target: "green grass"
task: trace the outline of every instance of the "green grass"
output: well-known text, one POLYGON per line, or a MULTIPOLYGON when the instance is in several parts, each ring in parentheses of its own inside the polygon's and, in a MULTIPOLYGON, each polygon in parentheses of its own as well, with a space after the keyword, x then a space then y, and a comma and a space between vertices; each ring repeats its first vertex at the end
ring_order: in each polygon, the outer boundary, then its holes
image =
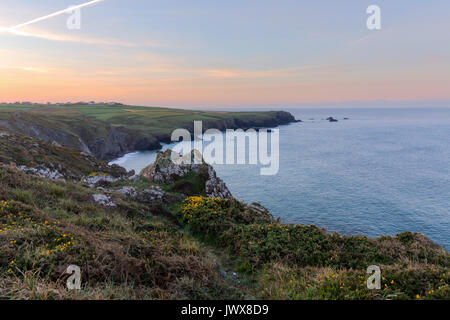
POLYGON ((223 278, 219 272, 223 267, 217 263, 221 258, 163 215, 168 211, 164 207, 123 198, 118 194, 111 195, 118 207, 110 210, 92 202, 92 194, 100 192, 77 183, 53 182, 23 173, 12 168, 0 166, 0 190, 2 202, 0 206, 0 298, 13 299, 149 299, 208 299, 217 298, 234 299, 245 298, 249 293, 248 288, 244 288, 236 281, 223 278), (66 290, 64 269, 74 263, 82 268, 82 291, 73 292, 66 290))

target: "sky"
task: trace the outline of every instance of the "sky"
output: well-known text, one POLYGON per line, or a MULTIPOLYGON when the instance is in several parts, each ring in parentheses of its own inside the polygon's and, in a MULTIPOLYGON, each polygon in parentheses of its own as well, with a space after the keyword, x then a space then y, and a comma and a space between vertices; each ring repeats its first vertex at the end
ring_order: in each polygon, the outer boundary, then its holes
POLYGON ((29 101, 37 102, 112 101, 138 105, 177 107, 283 107, 306 106, 450 106, 450 0, 347 0, 343 1, 277 0, 106 0, 81 8, 80 29, 68 29, 67 20, 73 18, 73 13, 62 13, 14 29, 10 28, 91 0, 1 0, 0 5, 0 102, 29 101), (381 30, 368 30, 366 23, 368 16, 366 10, 369 5, 378 5, 381 10, 381 30))

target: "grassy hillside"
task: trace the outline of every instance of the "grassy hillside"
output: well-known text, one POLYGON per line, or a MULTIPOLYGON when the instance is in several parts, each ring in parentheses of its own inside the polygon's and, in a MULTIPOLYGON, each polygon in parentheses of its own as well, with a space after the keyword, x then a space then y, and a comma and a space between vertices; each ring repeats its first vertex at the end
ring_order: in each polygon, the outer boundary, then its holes
POLYGON ((167 218, 166 209, 160 205, 131 201, 118 194, 111 195, 118 207, 108 209, 92 201, 92 194, 99 192, 78 184, 47 181, 3 166, 0 170, 0 190, 3 201, 0 206, 0 297, 8 299, 50 299, 73 298, 108 299, 176 299, 191 298, 206 299, 216 297, 243 298, 245 293, 236 282, 220 277, 219 257, 167 218), (66 269, 71 263, 81 267, 83 289, 79 291, 68 291, 65 285, 66 269))
POLYGON ((188 230, 210 244, 223 249, 235 258, 235 270, 252 275, 259 298, 267 299, 450 299, 449 277, 450 265, 450 255, 421 234, 406 232, 401 233, 394 237, 387 236, 371 239, 364 236, 344 236, 337 234, 331 234, 314 226, 282 224, 272 218, 268 213, 251 211, 238 201, 195 197, 190 197, 183 202, 177 214, 188 230), (372 265, 380 266, 382 274, 382 288, 378 290, 369 290, 366 285, 367 267, 372 265))
POLYGON ((83 152, 77 150, 48 143, 43 143, 32 138, 7 131, 0 131, 0 163, 4 165, 19 166, 24 166, 30 168, 46 168, 60 172, 65 177, 72 180, 80 180, 85 176, 93 172, 103 172, 109 174, 114 177, 119 177, 127 174, 126 170, 118 166, 109 166, 104 162, 83 152))
POLYGON ((196 111, 176 109, 115 105, 82 105, 60 106, 34 105, 0 105, 0 126, 11 131, 49 142, 56 142, 62 145, 91 153, 99 159, 109 160, 135 150, 152 150, 160 148, 160 142, 169 142, 171 132, 178 128, 185 128, 192 131, 194 120, 203 121, 204 129, 210 128, 227 129, 258 127, 271 127, 292 122, 294 118, 288 113, 280 111, 272 112, 226 112, 196 111))
MULTIPOLYGON (((156 184, 143 179, 131 180, 126 177, 92 189, 77 177, 63 181, 47 180, 19 170, 13 165, 0 165, 0 298, 9 299, 211 299, 450 299, 449 273, 450 269, 450 255, 422 235, 406 232, 393 237, 368 238, 359 236, 344 236, 328 233, 314 226, 288 225, 280 223, 261 207, 245 205, 235 200, 223 200, 204 197, 196 183, 201 180, 188 175, 182 185, 191 185, 191 197, 184 198, 173 185, 156 184), (159 187, 169 195, 170 201, 157 201, 143 197, 126 195, 119 191, 125 186, 134 188, 140 194, 152 188, 159 187), (82 271, 82 291, 70 291, 66 289, 66 267, 71 264, 79 265, 82 271), (380 265, 383 277, 381 290, 368 290, 365 286, 367 265, 380 265), (95 201, 93 195, 105 195, 116 205, 108 206, 95 201)), ((39 162, 65 161, 63 156, 69 149, 30 140, 21 146, 17 139, 18 147, 2 155, 12 162, 30 166, 39 162)), ((117 168, 109 168, 100 162, 91 163, 82 156, 80 168, 72 171, 82 174, 117 174, 117 168)), ((0 138, 4 146, 17 136, 2 134, 0 138)), ((72 151, 74 157, 78 157, 79 151, 72 151)))

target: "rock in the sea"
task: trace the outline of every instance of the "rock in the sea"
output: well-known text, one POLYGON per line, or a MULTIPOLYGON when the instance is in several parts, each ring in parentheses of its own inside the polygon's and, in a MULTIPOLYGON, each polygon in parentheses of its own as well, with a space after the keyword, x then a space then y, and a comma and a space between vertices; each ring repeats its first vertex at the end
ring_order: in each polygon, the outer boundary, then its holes
POLYGON ((205 162, 200 152, 196 150, 192 150, 189 154, 183 156, 169 149, 163 153, 159 152, 154 163, 143 169, 140 174, 144 178, 154 182, 169 184, 175 184, 179 183, 177 191, 185 192, 183 184, 179 182, 188 176, 195 174, 198 178, 199 187, 204 194, 208 196, 222 198, 232 198, 231 193, 223 181, 217 177, 216 173, 213 167, 205 162))
POLYGON ((330 122, 338 122, 338 120, 332 117, 329 117, 325 120, 328 120, 330 122))
POLYGON ((93 194, 92 196, 94 201, 99 204, 106 207, 116 207, 116 203, 113 202, 109 196, 101 194, 93 194))

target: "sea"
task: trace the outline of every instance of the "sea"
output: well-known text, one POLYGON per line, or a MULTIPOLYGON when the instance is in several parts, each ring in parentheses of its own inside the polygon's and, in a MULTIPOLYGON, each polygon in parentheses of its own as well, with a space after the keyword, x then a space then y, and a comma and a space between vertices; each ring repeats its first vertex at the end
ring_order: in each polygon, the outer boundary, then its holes
MULTIPOLYGON (((369 237, 377 237, 381 235, 395 235, 404 231, 420 232, 449 251, 450 247, 450 108, 329 108, 285 108, 302 122, 279 126, 279 169, 276 175, 260 175, 260 165, 214 164, 219 177, 224 180, 235 198, 248 203, 259 202, 283 222, 318 226, 328 231, 349 235, 365 235, 369 237), (338 122, 328 122, 327 117, 334 117, 338 122)), ((130 153, 111 162, 137 172, 154 161, 156 157, 156 151, 130 153)), ((163 149, 174 148, 177 143, 163 145, 163 149)))

